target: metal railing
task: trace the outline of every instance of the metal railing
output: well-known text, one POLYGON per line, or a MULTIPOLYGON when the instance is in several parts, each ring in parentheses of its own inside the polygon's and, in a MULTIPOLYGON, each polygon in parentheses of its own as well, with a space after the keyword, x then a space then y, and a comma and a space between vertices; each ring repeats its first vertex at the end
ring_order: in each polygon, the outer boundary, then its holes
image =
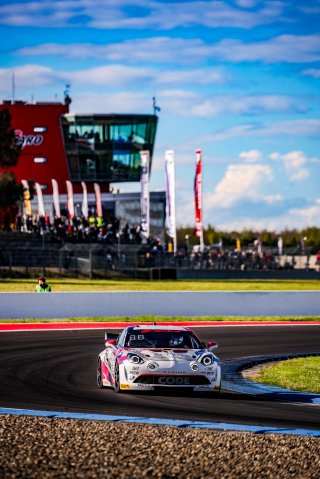
POLYGON ((5 276, 13 276, 19 274, 27 276, 39 273, 45 275, 49 272, 63 276, 101 277, 105 278, 118 277, 144 277, 149 278, 156 276, 175 277, 173 271, 178 270, 205 271, 209 272, 222 271, 244 271, 313 270, 319 271, 320 265, 316 255, 302 254, 293 254, 284 250, 282 255, 265 254, 264 256, 248 253, 237 254, 233 253, 209 254, 174 255, 163 251, 151 252, 145 247, 138 249, 122 244, 117 248, 96 244, 69 245, 61 247, 47 245, 43 248, 17 247, 13 248, 9 246, 0 249, 0 275, 5 276))

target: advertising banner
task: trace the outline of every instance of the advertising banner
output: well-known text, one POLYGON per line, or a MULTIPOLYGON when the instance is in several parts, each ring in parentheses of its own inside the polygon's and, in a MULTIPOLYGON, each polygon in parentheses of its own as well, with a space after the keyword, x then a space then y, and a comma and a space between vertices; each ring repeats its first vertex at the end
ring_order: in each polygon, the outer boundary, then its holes
POLYGON ((172 238, 174 247, 174 253, 176 253, 177 246, 176 245, 176 222, 175 199, 175 173, 174 154, 174 150, 166 150, 165 155, 166 186, 166 214, 167 232, 168 236, 172 238))
POLYGON ((81 183, 83 192, 82 209, 81 209, 83 217, 86 219, 88 219, 88 199, 87 188, 85 182, 82 181, 81 183))
POLYGON ((202 248, 203 244, 203 236, 202 213, 202 149, 197 149, 196 152, 196 169, 194 187, 195 209, 195 223, 196 227, 195 229, 195 233, 200 239, 200 244, 202 248))
POLYGON ((25 213, 27 216, 31 216, 32 215, 31 198, 30 192, 29 185, 28 181, 23 179, 21 182, 23 186, 24 190, 24 197, 25 213))
POLYGON ((35 184, 36 194, 37 192, 38 206, 38 215, 41 217, 45 217, 45 211, 43 197, 41 188, 40 184, 36 182, 35 184))
POLYGON ((102 208, 101 195, 100 185, 98 183, 94 183, 94 188, 96 200, 96 212, 98 217, 102 218, 103 214, 102 208))
POLYGON ((52 178, 51 183, 52 181, 53 195, 53 200, 55 212, 55 216, 58 218, 60 218, 61 217, 60 206, 59 192, 58 188, 58 184, 56 180, 52 178))
POLYGON ((141 165, 141 176, 140 180, 141 188, 141 196, 140 200, 141 206, 141 234, 143 238, 147 239, 150 234, 150 207, 149 184, 149 162, 150 160, 149 151, 143 150, 145 151, 140 151, 141 165))
POLYGON ((69 213, 69 217, 72 218, 74 218, 75 211, 74 209, 74 205, 73 188, 72 183, 68 180, 66 181, 67 191, 67 208, 69 213))

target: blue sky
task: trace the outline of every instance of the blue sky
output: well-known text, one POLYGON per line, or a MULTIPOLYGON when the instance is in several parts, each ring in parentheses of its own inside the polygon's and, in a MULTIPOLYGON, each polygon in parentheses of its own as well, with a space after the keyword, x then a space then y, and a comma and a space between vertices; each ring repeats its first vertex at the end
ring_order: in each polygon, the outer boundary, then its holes
MULTIPOLYGON (((76 113, 152 113, 152 97, 156 96, 157 104, 161 107, 151 179, 151 190, 165 190, 164 155, 166 149, 174 149, 176 158, 177 220, 179 225, 194 225, 193 185, 195 168, 195 149, 203 149, 203 222, 221 230, 266 229, 280 231, 286 228, 302 228, 308 226, 320 226, 320 118, 319 114, 320 74, 320 0, 245 0, 203 1, 114 0, 14 1, 0 0, 0 17, 1 52, 0 63, 0 97, 4 99, 12 98, 12 72, 15 76, 15 97, 29 101, 62 100, 66 83, 71 85, 72 111, 76 113)), ((139 184, 120 185, 121 191, 139 191, 139 184)))

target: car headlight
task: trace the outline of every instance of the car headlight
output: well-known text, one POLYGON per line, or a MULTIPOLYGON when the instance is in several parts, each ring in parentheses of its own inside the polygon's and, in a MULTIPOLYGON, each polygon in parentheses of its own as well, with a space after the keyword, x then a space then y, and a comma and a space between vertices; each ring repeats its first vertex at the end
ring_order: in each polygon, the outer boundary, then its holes
POLYGON ((199 370, 199 367, 197 363, 195 362, 194 362, 190 364, 190 366, 192 370, 193 371, 195 372, 199 370))
POLYGON ((155 370, 158 366, 159 365, 155 362, 149 362, 147 366, 149 370, 155 370))
POLYGON ((144 363, 143 359, 138 355, 134 353, 128 353, 127 356, 127 358, 131 363, 136 364, 140 364, 144 363))
POLYGON ((213 364, 214 360, 213 356, 211 355, 206 355, 201 359, 201 363, 205 366, 209 366, 213 364))

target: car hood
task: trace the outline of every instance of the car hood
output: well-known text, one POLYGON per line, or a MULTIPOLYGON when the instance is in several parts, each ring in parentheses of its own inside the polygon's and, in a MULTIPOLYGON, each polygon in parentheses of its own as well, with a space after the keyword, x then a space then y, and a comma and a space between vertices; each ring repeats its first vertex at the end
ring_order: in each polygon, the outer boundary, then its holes
POLYGON ((132 349, 127 352, 135 353, 139 356, 146 361, 150 360, 159 361, 177 361, 175 362, 194 361, 205 351, 201 350, 197 350, 185 349, 187 350, 179 349, 132 349))

